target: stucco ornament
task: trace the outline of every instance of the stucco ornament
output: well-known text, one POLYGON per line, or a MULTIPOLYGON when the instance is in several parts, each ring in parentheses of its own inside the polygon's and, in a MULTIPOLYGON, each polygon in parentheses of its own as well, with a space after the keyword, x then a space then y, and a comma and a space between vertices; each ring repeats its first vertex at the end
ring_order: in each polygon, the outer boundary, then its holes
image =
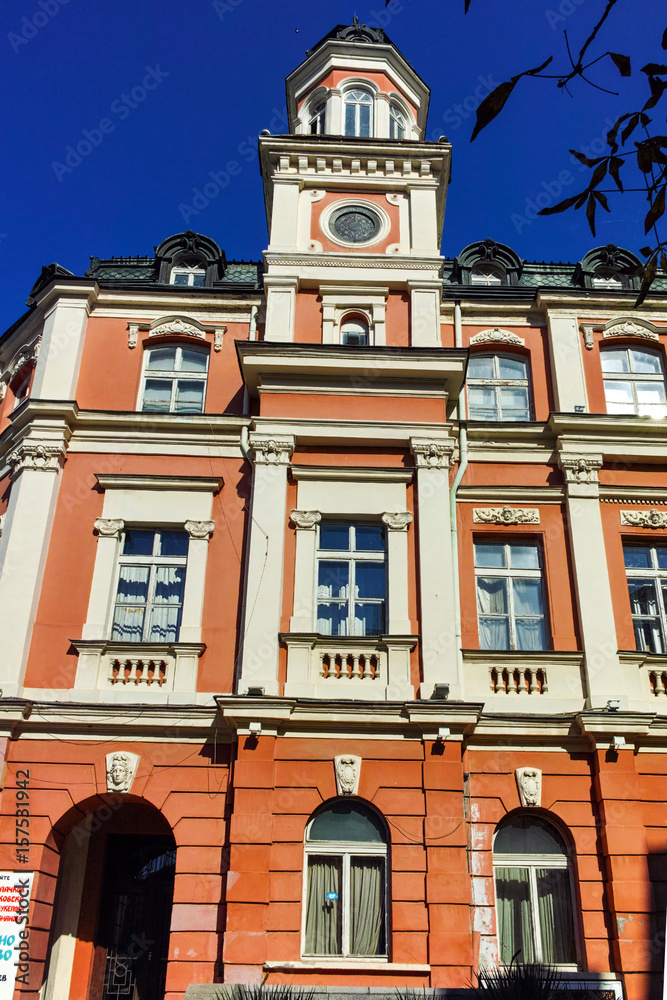
POLYGON ((358 790, 362 758, 359 756, 348 754, 336 756, 334 762, 337 792, 341 796, 357 795, 358 790))
POLYGON ((191 538, 201 540, 209 540, 213 531, 215 526, 215 522, 211 520, 201 521, 188 520, 184 522, 185 529, 191 538))
POLYGON ((472 345, 483 343, 498 343, 516 346, 525 346, 525 340, 510 331, 497 328, 482 331, 471 338, 470 343, 472 345))
POLYGON ((659 340, 658 334, 649 330, 645 327, 630 321, 626 321, 614 325, 603 332, 603 338, 608 338, 629 336, 653 340, 659 340))
POLYGON ((523 767, 516 769, 515 774, 521 805, 524 807, 541 807, 542 775, 541 770, 533 767, 523 767))
POLYGON ((322 517, 321 513, 317 511, 293 510, 290 515, 290 519, 297 529, 310 530, 314 530, 321 521, 322 517))
POLYGON ((389 530, 400 531, 407 531, 409 525, 412 523, 413 517, 411 513, 407 511, 405 512, 386 512, 382 514, 382 522, 386 525, 389 530))
POLYGON ((24 469, 40 471, 57 472, 65 453, 65 448, 52 444, 43 444, 24 441, 8 456, 8 462, 15 475, 24 469))
POLYGON ((97 518, 94 523, 94 528, 100 537, 117 537, 124 529, 124 521, 121 519, 115 519, 97 518))
POLYGON ((418 439, 411 439, 411 449, 415 458, 415 462, 418 468, 430 468, 432 469, 449 468, 454 448, 454 442, 441 442, 418 439))
POLYGON ((540 517, 538 508, 513 508, 507 504, 502 507, 492 508, 473 508, 473 521, 476 523, 487 523, 511 525, 528 523, 535 524, 540 523, 540 517))
POLYGON ((173 317, 157 324, 149 332, 149 337, 160 336, 170 334, 175 334, 195 337, 199 339, 205 339, 205 333, 192 324, 185 321, 177 317, 173 317))
POLYGON ((602 464, 601 458, 594 456, 567 456, 561 455, 559 459, 561 467, 565 475, 566 483, 598 483, 598 472, 602 464))
POLYGON ((283 465, 288 465, 295 445, 294 436, 270 436, 257 433, 250 433, 250 445, 253 451, 256 464, 283 465))
POLYGON ((106 755, 106 781, 108 793, 130 793, 138 767, 140 756, 131 752, 121 751, 112 753, 106 755))
POLYGON ((620 513, 621 524, 626 526, 641 527, 646 527, 655 529, 667 527, 667 513, 654 508, 649 511, 638 511, 622 510, 620 513))

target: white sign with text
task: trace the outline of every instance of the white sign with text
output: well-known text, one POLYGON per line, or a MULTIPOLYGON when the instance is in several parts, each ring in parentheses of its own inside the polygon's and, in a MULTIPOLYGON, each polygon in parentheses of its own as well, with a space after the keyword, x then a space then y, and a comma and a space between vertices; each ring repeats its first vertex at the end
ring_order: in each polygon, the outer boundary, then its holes
POLYGON ((28 911, 33 878, 33 872, 0 872, 0 1000, 12 1000, 16 982, 29 985, 29 944, 28 911))

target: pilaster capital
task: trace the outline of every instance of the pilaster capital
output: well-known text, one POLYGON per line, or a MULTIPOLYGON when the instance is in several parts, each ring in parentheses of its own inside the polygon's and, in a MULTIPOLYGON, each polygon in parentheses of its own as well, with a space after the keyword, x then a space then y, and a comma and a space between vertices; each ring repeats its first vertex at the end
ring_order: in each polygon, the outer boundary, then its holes
POLYGON ((408 527, 412 523, 413 517, 409 511, 403 512, 386 512, 382 514, 381 520, 390 531, 402 531, 407 532, 408 527))
POLYGON ((410 438, 410 445, 417 468, 434 469, 448 469, 451 465, 455 444, 454 440, 434 440, 419 438, 410 438))
POLYGON ((564 474, 566 485, 569 491, 574 487, 582 486, 599 487, 598 473, 603 463, 602 455, 559 453, 558 458, 558 463, 564 474))
POLYGON ((190 520, 184 521, 184 527, 191 539, 204 540, 208 541, 212 534, 215 526, 215 522, 211 520, 200 521, 190 520))
POLYGON ((35 471, 58 472, 62 466, 66 451, 65 443, 42 443, 24 439, 9 455, 7 461, 11 468, 12 477, 16 476, 25 470, 35 471))
POLYGON ((315 530, 318 524, 321 522, 322 516, 319 511, 314 511, 292 510, 290 517, 291 521, 297 529, 306 530, 315 530))
POLYGON ((100 537, 114 538, 118 538, 121 532, 124 530, 125 524, 122 519, 115 519, 97 518, 94 523, 94 529, 100 537))
POLYGON ((264 465, 289 465, 292 454, 295 447, 295 437, 290 435, 271 435, 252 431, 249 436, 249 442, 254 454, 255 464, 264 465))

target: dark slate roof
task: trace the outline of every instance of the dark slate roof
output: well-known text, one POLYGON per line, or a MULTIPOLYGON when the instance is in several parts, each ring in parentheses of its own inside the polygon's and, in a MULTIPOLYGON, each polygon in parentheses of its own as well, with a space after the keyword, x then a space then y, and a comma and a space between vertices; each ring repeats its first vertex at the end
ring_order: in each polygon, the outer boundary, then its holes
MULTIPOLYGON (((92 256, 90 265, 84 276, 103 282, 140 282, 144 284, 165 284, 158 279, 155 257, 114 257, 104 260, 92 256)), ((225 288, 229 286, 246 285, 248 290, 262 289, 263 264, 260 262, 231 260, 226 262, 224 276, 213 283, 212 288, 225 288)))
POLYGON ((355 14, 352 25, 338 24, 305 53, 309 56, 316 51, 328 40, 336 40, 366 44, 384 44, 391 45, 396 48, 395 44, 391 41, 382 28, 371 27, 360 23, 355 14))

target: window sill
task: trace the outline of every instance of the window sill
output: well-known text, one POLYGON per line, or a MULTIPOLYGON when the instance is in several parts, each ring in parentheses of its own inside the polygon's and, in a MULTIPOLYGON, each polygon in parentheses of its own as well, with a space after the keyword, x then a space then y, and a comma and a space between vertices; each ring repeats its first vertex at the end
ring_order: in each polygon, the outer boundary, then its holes
POLYGON ((206 647, 203 643, 135 643, 106 640, 71 640, 79 656, 75 688, 105 690, 122 690, 128 692, 191 692, 196 690, 197 664, 206 647))
POLYGON ((378 971, 393 973, 430 973, 431 965, 393 963, 376 958, 366 960, 337 958, 328 959, 324 958, 313 958, 312 960, 288 961, 266 961, 263 968, 267 971, 296 970, 355 970, 378 971))

